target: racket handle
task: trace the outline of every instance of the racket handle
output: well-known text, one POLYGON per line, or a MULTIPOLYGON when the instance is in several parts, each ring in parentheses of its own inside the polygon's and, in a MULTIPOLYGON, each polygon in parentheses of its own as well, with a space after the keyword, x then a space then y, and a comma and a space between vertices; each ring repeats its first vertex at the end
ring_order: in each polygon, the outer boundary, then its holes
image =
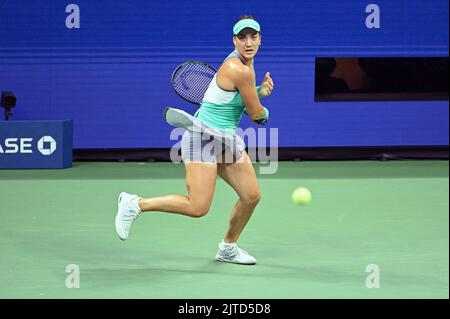
POLYGON ((264 126, 268 122, 269 114, 269 110, 265 107, 263 107, 265 112, 265 114, 259 118, 253 120, 253 122, 257 124, 257 125, 264 126))
POLYGON ((255 123, 260 126, 265 126, 267 124, 268 120, 268 118, 263 118, 265 119, 260 119, 254 120, 255 123))

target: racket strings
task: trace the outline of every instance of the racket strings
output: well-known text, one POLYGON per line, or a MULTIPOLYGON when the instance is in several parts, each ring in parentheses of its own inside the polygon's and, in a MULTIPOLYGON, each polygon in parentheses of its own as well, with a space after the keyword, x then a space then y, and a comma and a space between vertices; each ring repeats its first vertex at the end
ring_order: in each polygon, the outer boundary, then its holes
POLYGON ((197 104, 201 104, 205 93, 208 88, 211 81, 215 75, 216 71, 207 65, 198 63, 188 63, 179 68, 175 73, 172 79, 172 83, 175 90, 181 97, 190 102, 197 104))

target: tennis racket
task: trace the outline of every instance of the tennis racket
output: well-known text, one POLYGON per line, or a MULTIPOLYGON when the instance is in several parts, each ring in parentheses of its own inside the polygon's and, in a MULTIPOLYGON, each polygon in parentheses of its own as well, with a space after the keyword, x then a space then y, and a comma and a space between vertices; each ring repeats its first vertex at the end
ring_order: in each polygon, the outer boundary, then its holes
POLYGON ((201 105, 205 93, 210 83, 217 71, 215 68, 201 61, 188 61, 178 66, 174 71, 171 78, 172 86, 177 94, 183 99, 188 102, 197 105, 201 105))

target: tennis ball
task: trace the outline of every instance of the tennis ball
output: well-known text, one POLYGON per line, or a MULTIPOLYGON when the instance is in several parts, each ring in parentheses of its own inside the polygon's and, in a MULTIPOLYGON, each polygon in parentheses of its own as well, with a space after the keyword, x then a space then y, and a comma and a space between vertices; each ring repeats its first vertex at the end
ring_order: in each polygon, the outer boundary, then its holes
POLYGON ((305 187, 297 187, 292 194, 292 199, 295 204, 302 205, 310 204, 312 197, 311 193, 309 189, 305 187))

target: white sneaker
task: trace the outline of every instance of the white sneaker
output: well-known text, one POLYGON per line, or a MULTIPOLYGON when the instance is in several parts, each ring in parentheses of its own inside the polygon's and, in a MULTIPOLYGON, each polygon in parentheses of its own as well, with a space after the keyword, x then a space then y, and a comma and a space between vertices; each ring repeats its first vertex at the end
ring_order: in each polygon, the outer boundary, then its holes
POLYGON ((235 244, 227 244, 222 241, 219 245, 218 254, 217 252, 216 259, 217 261, 234 263, 241 264, 251 265, 256 264, 256 259, 252 256, 248 254, 248 252, 240 248, 235 244))
POLYGON ((135 201, 138 197, 137 195, 133 195, 123 192, 119 194, 118 203, 118 209, 115 220, 115 225, 116 231, 118 235, 121 240, 126 240, 128 237, 132 222, 138 218, 140 211, 136 201, 135 201))

